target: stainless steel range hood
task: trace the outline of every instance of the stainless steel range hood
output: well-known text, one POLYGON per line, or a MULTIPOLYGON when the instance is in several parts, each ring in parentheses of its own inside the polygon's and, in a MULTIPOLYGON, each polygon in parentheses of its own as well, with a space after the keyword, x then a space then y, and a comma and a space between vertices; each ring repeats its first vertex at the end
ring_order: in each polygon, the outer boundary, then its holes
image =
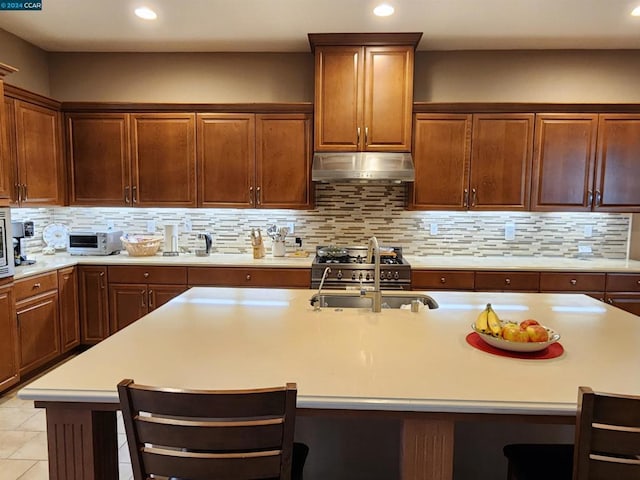
POLYGON ((312 180, 316 182, 324 182, 389 183, 396 183, 413 182, 415 178, 414 164, 410 153, 380 152, 316 152, 313 157, 312 180))

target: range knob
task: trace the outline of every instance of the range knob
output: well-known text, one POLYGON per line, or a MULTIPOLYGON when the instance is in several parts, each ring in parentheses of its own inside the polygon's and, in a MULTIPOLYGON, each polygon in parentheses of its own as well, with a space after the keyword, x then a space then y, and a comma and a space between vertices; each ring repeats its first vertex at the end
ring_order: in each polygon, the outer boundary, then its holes
POLYGON ((399 279, 399 273, 397 270, 394 274, 394 279, 397 280, 399 279))
POLYGON ((337 275, 336 273, 336 278, 339 280, 343 278, 343 274, 341 270, 338 270, 337 275))
MULTIPOLYGON (((386 276, 385 277, 385 272, 383 272, 385 271, 381 272, 380 277, 381 280, 385 280, 386 276)), ((387 274, 387 278, 389 275, 391 274, 387 274)))
POLYGON ((355 272, 353 272, 351 278, 352 280, 356 280, 356 276, 355 272))
POLYGON ((393 275, 391 271, 388 271, 386 275, 386 278, 390 280, 392 279, 393 275))
POLYGON ((359 275, 359 280, 362 280, 363 279, 363 275, 361 272, 359 275))
POLYGON ((370 275, 371 274, 367 273, 365 278, 368 282, 370 279, 370 275))

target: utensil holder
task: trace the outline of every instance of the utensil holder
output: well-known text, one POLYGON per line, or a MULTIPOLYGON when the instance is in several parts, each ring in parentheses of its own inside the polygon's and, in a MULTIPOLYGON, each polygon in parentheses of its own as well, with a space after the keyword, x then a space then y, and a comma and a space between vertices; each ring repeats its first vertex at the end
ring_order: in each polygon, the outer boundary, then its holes
POLYGON ((284 240, 275 240, 273 241, 272 250, 272 255, 275 257, 281 257, 285 256, 285 244, 284 240))
POLYGON ((253 258, 255 259, 259 259, 264 257, 265 255, 264 245, 262 243, 258 245, 254 245, 252 249, 253 251, 253 258))

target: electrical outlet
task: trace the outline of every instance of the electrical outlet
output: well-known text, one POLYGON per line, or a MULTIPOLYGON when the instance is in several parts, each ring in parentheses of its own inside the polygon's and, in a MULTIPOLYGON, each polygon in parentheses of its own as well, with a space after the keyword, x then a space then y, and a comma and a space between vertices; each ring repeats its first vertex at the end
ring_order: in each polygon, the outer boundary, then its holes
POLYGON ((115 227, 114 226, 114 221, 110 220, 109 219, 106 223, 106 227, 108 231, 113 231, 115 227))
POLYGON ((155 233, 156 229, 156 224, 155 220, 148 220, 147 223, 147 233, 155 233))
POLYGON ((515 223, 511 222, 506 222, 505 225, 505 240, 510 241, 516 240, 515 239, 515 223))
POLYGON ((591 225, 585 225, 584 228, 584 236, 588 238, 588 237, 592 237, 593 233, 593 226, 591 225))
POLYGON ((578 248, 578 252, 581 253, 592 253, 592 249, 590 245, 579 245, 578 248))
POLYGON ((295 233, 295 222, 287 222, 286 224, 287 228, 288 226, 289 234, 291 234, 295 233))
POLYGON ((190 218, 186 218, 184 221, 184 231, 187 232, 192 232, 192 222, 190 218))
POLYGON ((436 223, 431 223, 430 226, 430 235, 434 236, 438 235, 438 224, 436 223))

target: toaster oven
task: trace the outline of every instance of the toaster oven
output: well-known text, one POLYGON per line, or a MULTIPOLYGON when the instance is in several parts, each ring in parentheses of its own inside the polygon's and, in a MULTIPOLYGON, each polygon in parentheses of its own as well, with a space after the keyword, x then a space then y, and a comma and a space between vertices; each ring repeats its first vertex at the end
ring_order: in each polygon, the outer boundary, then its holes
POLYGON ((69 232, 68 247, 67 251, 72 255, 107 255, 118 254, 123 249, 121 238, 123 231, 73 231, 69 232))

